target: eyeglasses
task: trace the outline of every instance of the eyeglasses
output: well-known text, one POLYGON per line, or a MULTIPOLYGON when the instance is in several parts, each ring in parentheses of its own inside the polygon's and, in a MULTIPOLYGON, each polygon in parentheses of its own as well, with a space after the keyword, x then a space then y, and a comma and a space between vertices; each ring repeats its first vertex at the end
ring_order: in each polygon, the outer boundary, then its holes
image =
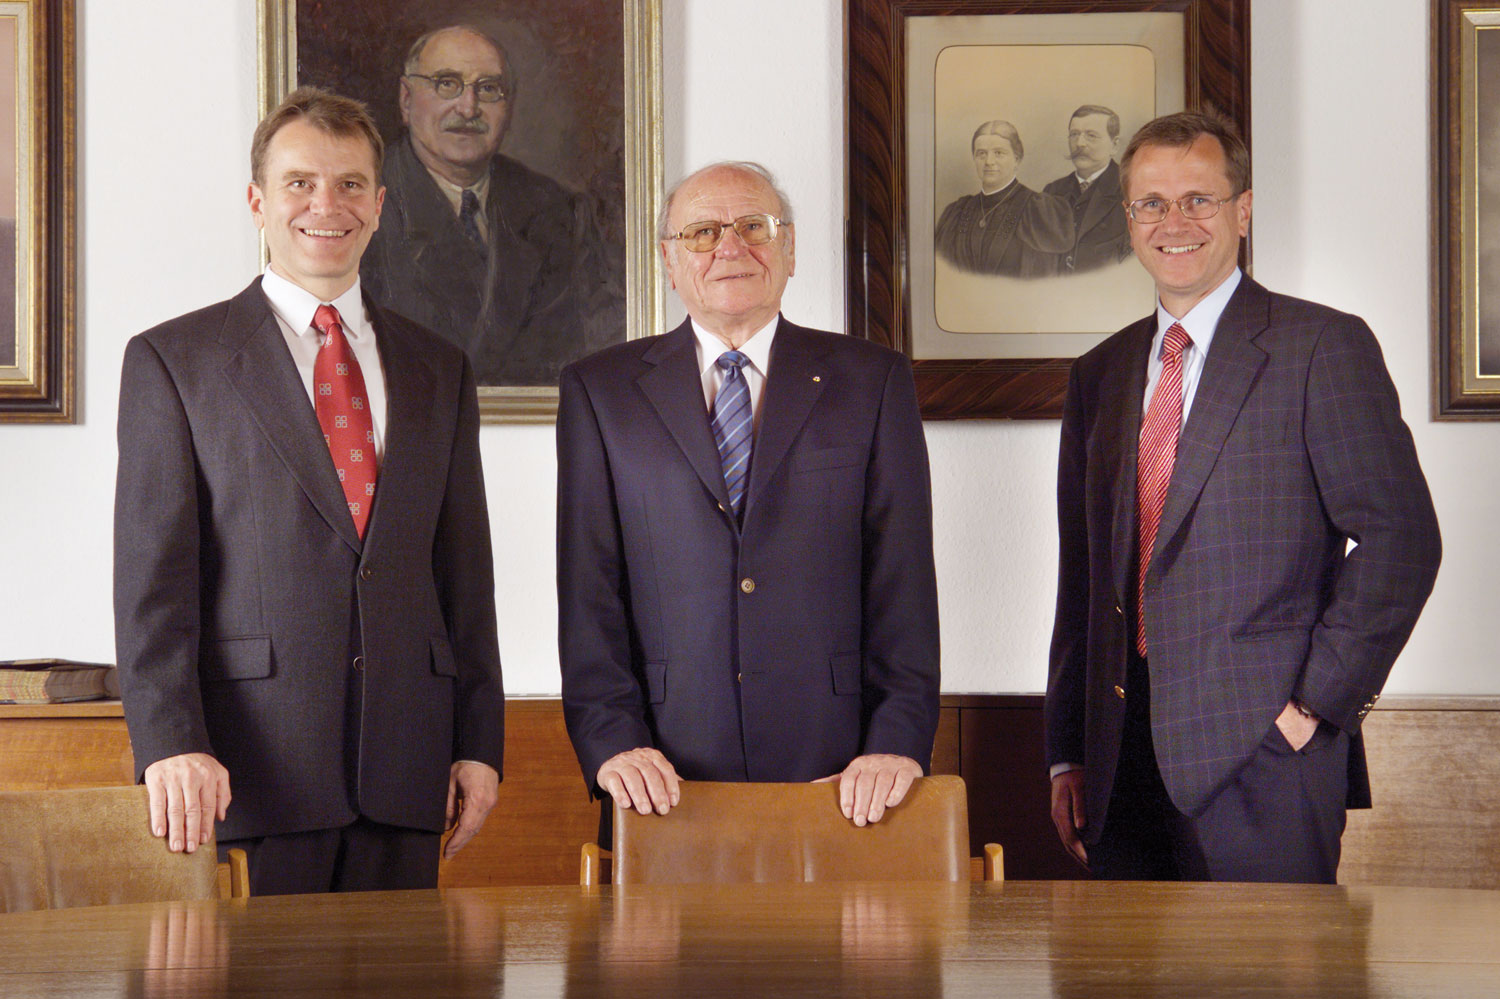
POLYGON ((732 228, 744 243, 751 246, 767 244, 776 238, 779 227, 793 224, 766 214, 749 214, 738 218, 729 223, 714 221, 702 221, 691 223, 680 232, 667 238, 681 240, 689 251, 704 253, 714 250, 720 243, 727 229, 732 228))
POLYGON ((511 96, 511 90, 502 77, 484 77, 467 84, 460 76, 450 75, 429 76, 420 74, 405 74, 406 78, 415 78, 429 82, 439 99, 450 100, 460 98, 467 88, 472 88, 478 101, 485 103, 497 103, 511 96))
POLYGON ((1221 206, 1234 200, 1240 195, 1236 194, 1229 198, 1220 200, 1207 195, 1188 195, 1174 201, 1161 198, 1144 198, 1127 203, 1125 207, 1131 219, 1138 224, 1154 224, 1164 221, 1174 204, 1185 219, 1200 221, 1211 218, 1219 213, 1221 206))

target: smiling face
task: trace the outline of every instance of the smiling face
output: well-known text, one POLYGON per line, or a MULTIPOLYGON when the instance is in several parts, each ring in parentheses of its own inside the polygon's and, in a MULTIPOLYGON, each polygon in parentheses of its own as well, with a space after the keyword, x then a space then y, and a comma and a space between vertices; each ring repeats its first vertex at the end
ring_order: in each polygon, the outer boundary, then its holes
MULTIPOLYGON (((736 348, 778 314, 785 285, 795 269, 794 229, 790 225, 779 227, 775 240, 765 244, 748 247, 733 229, 728 227, 716 249, 701 253, 687 250, 679 239, 662 240, 661 249, 671 285, 694 320, 736 348)), ((668 217, 669 229, 677 233, 694 222, 708 221, 727 223, 751 213, 780 217, 784 209, 772 187, 760 176, 736 168, 714 168, 688 180, 675 194, 668 217)))
POLYGON ((973 157, 981 188, 986 193, 992 193, 1009 184, 1016 174, 1018 160, 1011 142, 1006 136, 995 134, 982 134, 973 139, 973 157))
MULTIPOLYGON (((458 97, 444 100, 437 95, 430 80, 403 76, 400 83, 399 105, 403 123, 408 126, 414 149, 423 165, 458 186, 466 187, 478 180, 497 151, 507 131, 512 105, 510 96, 492 104, 479 101, 473 86, 466 86, 458 97)), ((407 71, 425 77, 453 76, 470 85, 480 79, 503 79, 506 68, 500 54, 487 39, 459 27, 435 33, 423 48, 415 66, 407 71)))
POLYGON ((365 137, 332 135, 304 120, 293 120, 274 133, 266 149, 262 182, 250 184, 248 200, 255 223, 265 235, 273 270, 324 301, 331 301, 354 284, 360 259, 378 225, 385 190, 377 185, 374 151, 365 137))
POLYGON ((1118 149, 1118 139, 1110 136, 1108 128, 1110 118, 1102 113, 1076 116, 1069 123, 1068 141, 1069 155, 1078 176, 1088 178, 1107 165, 1118 149))
MULTIPOLYGON (((1134 252, 1155 282, 1162 305, 1172 316, 1180 318, 1231 274, 1236 267, 1240 240, 1247 235, 1251 215, 1252 193, 1247 190, 1221 206, 1217 214, 1205 220, 1187 220, 1174 204, 1163 221, 1154 224, 1128 223, 1134 252)), ((1175 201, 1189 195, 1203 195, 1220 201, 1235 194, 1226 172, 1227 161, 1217 138, 1202 134, 1188 147, 1145 145, 1138 148, 1128 171, 1126 198, 1129 202, 1149 197, 1175 201)))

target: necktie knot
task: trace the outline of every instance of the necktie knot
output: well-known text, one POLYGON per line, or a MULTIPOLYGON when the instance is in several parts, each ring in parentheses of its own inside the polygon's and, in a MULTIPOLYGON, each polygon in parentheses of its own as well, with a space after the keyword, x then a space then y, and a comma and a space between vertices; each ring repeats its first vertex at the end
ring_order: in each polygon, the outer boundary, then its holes
POLYGON ((326 336, 330 334, 332 330, 337 329, 342 333, 342 325, 341 318, 336 308, 327 304, 320 304, 315 313, 313 321, 313 327, 326 336))
POLYGON ((720 355, 715 363, 727 374, 732 370, 740 369, 749 362, 748 356, 737 350, 729 350, 720 355))
POLYGON ((1180 323, 1173 323, 1167 330, 1163 340, 1162 357, 1164 361, 1170 357, 1179 357, 1192 342, 1191 338, 1180 323))
POLYGON ((1079 180, 1078 185, 1078 190, 1081 195, 1087 192, 1091 184, 1091 180, 1079 180))

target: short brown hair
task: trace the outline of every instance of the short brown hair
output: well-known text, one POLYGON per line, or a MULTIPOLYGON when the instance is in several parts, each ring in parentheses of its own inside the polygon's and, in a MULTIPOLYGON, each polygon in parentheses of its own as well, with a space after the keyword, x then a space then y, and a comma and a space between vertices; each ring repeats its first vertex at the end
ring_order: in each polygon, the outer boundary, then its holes
POLYGON ((263 172, 267 150, 274 135, 283 127, 295 121, 304 120, 331 136, 364 138, 371 146, 376 174, 372 180, 378 182, 383 162, 384 143, 365 105, 358 101, 313 86, 304 86, 293 91, 258 124, 253 137, 250 162, 253 180, 258 186, 264 183, 263 172))
POLYGON ((1231 197, 1236 197, 1250 188, 1250 158, 1247 147, 1232 122, 1214 110, 1209 109, 1202 111, 1184 111, 1159 117, 1142 126, 1134 135, 1120 160, 1121 186, 1129 198, 1128 176, 1131 164, 1138 151, 1145 146, 1159 146, 1182 148, 1190 146, 1201 136, 1210 135, 1218 141, 1225 156, 1227 176, 1232 189, 1231 197))

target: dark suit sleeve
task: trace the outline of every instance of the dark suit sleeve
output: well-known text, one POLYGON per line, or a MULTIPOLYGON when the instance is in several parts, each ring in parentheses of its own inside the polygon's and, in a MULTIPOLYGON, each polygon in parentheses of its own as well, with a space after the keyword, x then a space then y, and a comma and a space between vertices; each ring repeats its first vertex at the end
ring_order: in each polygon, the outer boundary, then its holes
POLYGON ((929 768, 938 715, 939 679, 939 642, 937 596, 933 555, 930 479, 926 446, 910 365, 904 356, 896 358, 887 375, 867 473, 863 525, 863 629, 866 722, 862 752, 906 755, 929 768))
POLYGON ((434 575, 458 671, 455 708, 454 759, 484 762, 503 774, 504 703, 496 625, 495 590, 491 538, 479 444, 479 420, 476 384, 470 364, 465 358, 457 402, 458 414, 443 501, 436 527, 433 550, 434 575))
POLYGON ((597 795, 594 779, 601 764, 619 752, 654 745, 646 723, 641 684, 632 667, 625 563, 607 454, 596 414, 584 383, 572 367, 561 375, 557 432, 558 466, 557 503, 557 580, 559 607, 559 647, 565 720, 587 785, 597 795))
POLYGON ((1072 366, 1062 419, 1057 491, 1059 558, 1057 596, 1044 715, 1046 732, 1046 762, 1050 767, 1062 763, 1083 764, 1089 586, 1089 550, 1085 497, 1086 467, 1084 418, 1077 363, 1072 366))
POLYGON ((127 344, 123 366, 117 433, 119 451, 114 520, 114 604, 117 658, 137 780, 151 763, 176 754, 212 751, 204 721, 198 671, 200 627, 199 587, 200 561, 199 497, 191 429, 177 388, 160 355, 146 339, 137 336, 127 344))
POLYGON ((1304 428, 1308 456, 1328 518, 1336 529, 1358 543, 1342 561, 1329 601, 1313 634, 1308 660, 1293 696, 1330 723, 1353 734, 1384 683, 1432 588, 1441 555, 1440 535, 1430 495, 1377 342, 1367 326, 1356 317, 1340 315, 1321 333, 1310 360, 1304 428))

